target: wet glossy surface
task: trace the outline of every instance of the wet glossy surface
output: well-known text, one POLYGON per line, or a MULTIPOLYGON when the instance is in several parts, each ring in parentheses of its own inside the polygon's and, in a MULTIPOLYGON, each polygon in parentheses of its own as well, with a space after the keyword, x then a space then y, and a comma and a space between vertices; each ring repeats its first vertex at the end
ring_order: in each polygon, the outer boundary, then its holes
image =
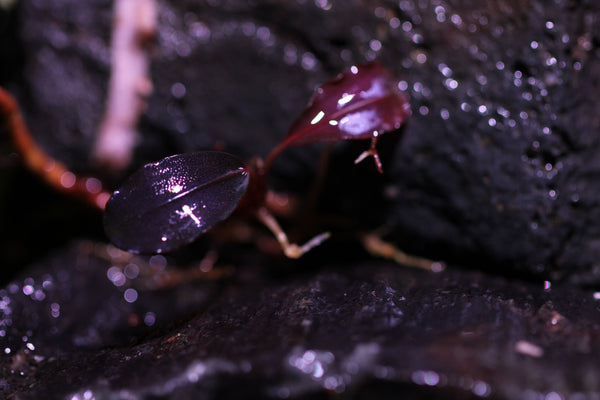
POLYGON ((120 188, 116 190, 106 205, 104 224, 107 235, 120 248, 136 253, 158 253, 171 251, 193 241, 199 236, 227 217, 234 211, 245 192, 248 184, 249 176, 242 161, 229 154, 220 152, 197 152, 171 156, 152 164, 148 164, 128 178, 120 188))
MULTIPOLYGON (((599 370, 600 293, 567 286, 518 282, 453 268, 436 275, 375 260, 363 262, 354 254, 352 263, 322 264, 318 270, 291 271, 285 279, 272 279, 250 262, 229 281, 202 280, 153 291, 140 289, 147 269, 164 270, 169 260, 162 256, 134 258, 123 263, 88 243, 78 243, 47 259, 0 290, 0 396, 24 399, 118 399, 122 398, 201 399, 258 398, 278 399, 332 398, 569 400, 592 399, 600 396, 599 370)), ((237 254, 248 261, 248 253, 237 246, 237 254)))
POLYGON ((369 139, 394 130, 398 129, 411 114, 408 97, 398 89, 399 80, 387 69, 377 62, 373 62, 353 66, 343 72, 337 77, 318 88, 311 99, 307 108, 291 127, 285 142, 288 146, 298 146, 322 142, 333 142, 350 139, 369 139))

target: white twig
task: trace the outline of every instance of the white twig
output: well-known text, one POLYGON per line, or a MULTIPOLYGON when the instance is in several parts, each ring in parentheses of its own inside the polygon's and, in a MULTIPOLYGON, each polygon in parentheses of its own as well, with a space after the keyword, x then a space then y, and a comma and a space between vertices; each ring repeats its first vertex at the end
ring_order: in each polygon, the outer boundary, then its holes
POLYGON ((111 169, 120 170, 129 165, 137 139, 137 124, 139 116, 145 108, 145 98, 152 93, 152 85, 149 74, 149 62, 146 48, 149 41, 154 35, 156 28, 156 5, 154 0, 115 0, 114 9, 114 23, 111 42, 111 74, 109 84, 105 114, 99 130, 99 134, 94 151, 94 158, 98 163, 111 169))

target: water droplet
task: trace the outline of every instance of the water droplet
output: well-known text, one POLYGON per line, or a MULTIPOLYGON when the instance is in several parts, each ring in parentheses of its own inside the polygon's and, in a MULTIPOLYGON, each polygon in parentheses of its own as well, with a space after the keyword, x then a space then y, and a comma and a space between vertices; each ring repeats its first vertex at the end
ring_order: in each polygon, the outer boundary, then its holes
POLYGON ((462 19, 459 15, 455 14, 454 13, 451 17, 451 22, 456 25, 459 26, 463 24, 462 19))
POLYGON ((317 63, 317 61, 315 57, 312 53, 308 52, 306 52, 302 55, 302 59, 301 64, 303 69, 308 70, 312 70, 316 67, 317 63))
POLYGON ((416 33, 412 35, 412 39, 413 43, 418 44, 422 43, 423 41, 424 40, 422 35, 416 33))
POLYGON ((182 99, 186 94, 186 89, 185 85, 180 82, 175 82, 171 87, 171 95, 177 99, 182 99))
POLYGON ((485 382, 481 381, 476 381, 473 385, 472 391, 476 396, 483 397, 488 397, 491 393, 491 389, 490 385, 485 382))
POLYGON ((54 318, 58 318, 60 315, 60 304, 56 303, 52 303, 50 306, 51 312, 51 316, 54 318))
POLYGON ((371 39, 369 46, 372 49, 370 50, 376 51, 376 52, 381 50, 382 46, 381 42, 379 40, 373 39, 372 41, 371 39))
POLYGON ((271 36, 271 32, 269 28, 262 26, 263 27, 259 27, 256 31, 256 35, 258 38, 259 39, 265 42, 269 40, 271 36))
POLYGON ((438 65, 438 70, 446 77, 450 77, 452 74, 452 70, 445 64, 442 63, 438 65))
POLYGON ((458 87, 458 83, 456 80, 452 79, 446 79, 444 83, 447 88, 451 90, 453 90, 457 88, 458 87))
POLYGON ((327 0, 315 0, 315 5, 323 10, 327 11, 331 9, 332 8, 332 4, 327 0))
POLYGON ((547 66, 551 66, 556 64, 557 63, 557 59, 556 58, 552 56, 552 57, 547 58, 545 62, 547 66))
POLYGON ((444 22, 446 18, 445 17, 445 11, 444 7, 440 6, 435 7, 436 19, 439 22, 444 22))
POLYGON ((62 174, 60 180, 61 185, 66 188, 70 188, 74 186, 76 181, 76 176, 71 172, 67 171, 62 174))
POLYGON ((144 322, 146 326, 152 326, 154 325, 156 321, 156 317, 154 313, 152 312, 147 312, 144 316, 144 322))
POLYGON ((579 194, 577 193, 573 193, 570 198, 570 199, 572 203, 576 203, 579 202, 580 198, 579 194))
POLYGON ((134 279, 138 276, 140 269, 137 264, 129 263, 124 269, 124 273, 126 277, 130 279, 134 279))
POLYGON ((127 288, 129 289, 126 289, 123 296, 124 296, 125 301, 129 302, 127 303, 132 303, 136 301, 138 297, 138 294, 136 290, 132 288, 127 288))
POLYGON ((440 382, 440 377, 438 373, 434 371, 427 371, 419 370, 412 373, 411 377, 414 383, 420 385, 435 386, 440 382))
POLYGON ((107 276, 110 281, 116 286, 119 287, 124 285, 126 281, 126 277, 122 272, 120 268, 116 266, 111 266, 107 271, 107 276))
POLYGON ((553 391, 548 393, 544 396, 544 400, 563 400, 563 397, 558 393, 553 391))
POLYGON ((202 42, 205 42, 209 40, 211 36, 211 31, 209 27, 205 24, 201 22, 195 22, 190 25, 190 35, 198 39, 202 42))
MULTIPOLYGON (((155 255, 151 257, 150 256, 149 262, 150 266, 158 270, 163 270, 166 268, 167 264, 167 259, 163 256, 159 255, 155 255)), ((166 241, 166 236, 165 239, 166 241)))
POLYGON ((46 295, 44 291, 39 289, 35 290, 32 296, 33 299, 37 301, 41 301, 45 299, 46 295))
POLYGON ((284 60, 287 64, 292 65, 296 63, 298 58, 298 54, 296 46, 292 44, 287 44, 284 48, 284 60))
POLYGON ((100 192, 102 189, 102 184, 99 179, 93 178, 87 178, 85 184, 86 190, 91 193, 95 194, 100 192))

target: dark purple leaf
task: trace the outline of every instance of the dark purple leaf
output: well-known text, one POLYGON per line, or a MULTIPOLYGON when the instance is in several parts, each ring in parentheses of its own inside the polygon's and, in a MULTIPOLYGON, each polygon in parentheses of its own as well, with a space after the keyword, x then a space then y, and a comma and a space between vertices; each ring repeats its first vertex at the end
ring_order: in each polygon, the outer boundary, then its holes
POLYGON ((398 81, 390 71, 377 62, 371 62, 356 66, 353 66, 334 79, 326 83, 315 92, 308 106, 291 127, 285 140, 286 146, 299 146, 322 142, 332 142, 351 139, 369 139, 390 131, 398 129, 411 114, 408 97, 398 89, 398 81))
POLYGON ((248 186, 249 175, 244 163, 230 154, 219 152, 198 152, 171 156, 155 163, 147 164, 128 178, 119 189, 115 191, 106 206, 104 218, 105 231, 113 243, 119 247, 135 253, 158 253, 171 251, 193 241, 199 236, 230 215, 235 209, 242 198, 248 186))

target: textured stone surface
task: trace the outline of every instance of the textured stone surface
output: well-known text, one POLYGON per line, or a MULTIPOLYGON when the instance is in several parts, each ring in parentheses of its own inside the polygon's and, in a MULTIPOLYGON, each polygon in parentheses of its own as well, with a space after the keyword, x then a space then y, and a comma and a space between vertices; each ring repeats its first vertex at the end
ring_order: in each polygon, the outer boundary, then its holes
MULTIPOLYGON (((374 392, 389 398, 507 398, 590 398, 599 394, 597 357, 600 334, 598 301, 592 292, 569 287, 544 288, 542 284, 526 284, 457 269, 438 274, 403 268, 383 261, 359 261, 352 265, 323 263, 318 270, 291 271, 282 279, 251 268, 225 281, 207 280, 190 282, 165 290, 143 290, 143 274, 131 275, 133 263, 143 272, 145 258, 135 258, 116 272, 114 264, 97 245, 85 242, 72 244, 0 291, 2 395, 26 399, 43 397, 112 399, 119 398, 324 398, 337 393, 353 398, 372 398, 374 392), (132 289, 138 296, 131 302, 132 289)), ((153 259, 154 266, 165 261, 153 259)))

